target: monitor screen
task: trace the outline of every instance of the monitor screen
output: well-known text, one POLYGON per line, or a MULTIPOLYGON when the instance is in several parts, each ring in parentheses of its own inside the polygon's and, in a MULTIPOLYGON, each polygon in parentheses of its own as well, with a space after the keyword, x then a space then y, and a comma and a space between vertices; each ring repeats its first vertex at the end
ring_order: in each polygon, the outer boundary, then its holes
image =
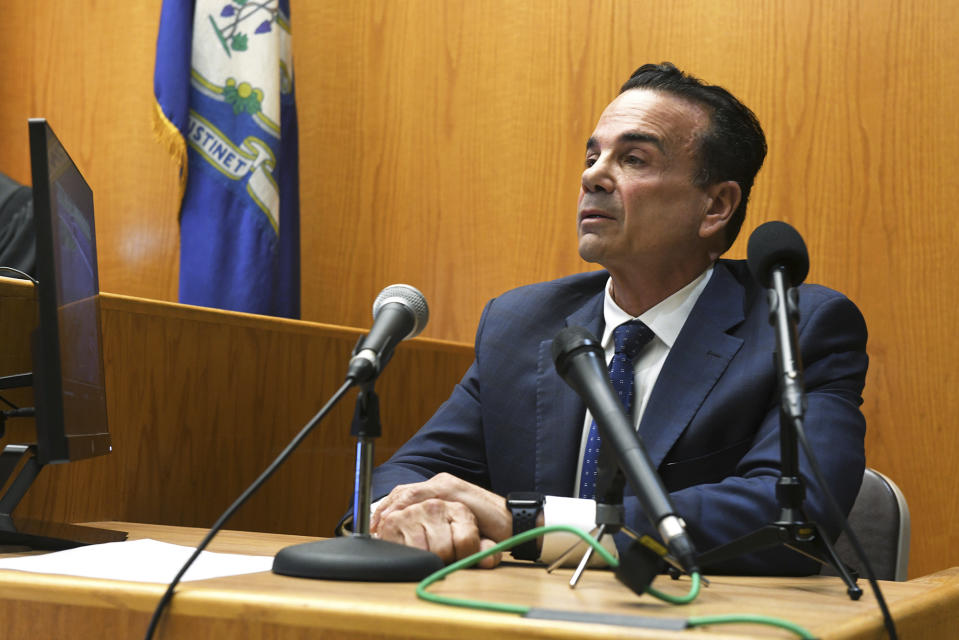
POLYGON ((30 146, 33 182, 38 286, 38 329, 34 336, 33 379, 36 409, 38 461, 44 464, 69 461, 109 453, 111 446, 107 418, 99 311, 99 292, 93 198, 92 192, 78 169, 45 120, 32 118, 29 122, 30 146))

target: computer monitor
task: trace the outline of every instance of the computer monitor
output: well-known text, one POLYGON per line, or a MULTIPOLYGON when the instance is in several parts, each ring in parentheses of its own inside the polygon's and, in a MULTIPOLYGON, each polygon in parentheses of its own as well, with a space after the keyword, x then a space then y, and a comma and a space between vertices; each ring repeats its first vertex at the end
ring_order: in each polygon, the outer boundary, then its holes
POLYGON ((93 194, 77 167, 46 121, 37 118, 28 120, 37 250, 38 302, 38 326, 33 343, 33 381, 36 412, 37 458, 41 464, 60 463, 106 454, 112 449, 108 428, 99 311, 99 292, 93 194))
MULTIPOLYGON (((0 499, 0 544, 25 545, 36 548, 57 549, 124 539, 122 532, 14 517, 13 511, 45 465, 69 462, 109 453, 112 447, 108 429, 101 333, 95 225, 92 192, 71 158, 44 119, 31 119, 28 123, 33 184, 33 208, 36 242, 37 327, 32 336, 33 372, 0 378, 0 389, 33 386, 36 442, 6 444, 0 456, 0 485, 7 487, 0 499)), ((30 415, 30 408, 19 408, 11 413, 15 416, 30 415)))

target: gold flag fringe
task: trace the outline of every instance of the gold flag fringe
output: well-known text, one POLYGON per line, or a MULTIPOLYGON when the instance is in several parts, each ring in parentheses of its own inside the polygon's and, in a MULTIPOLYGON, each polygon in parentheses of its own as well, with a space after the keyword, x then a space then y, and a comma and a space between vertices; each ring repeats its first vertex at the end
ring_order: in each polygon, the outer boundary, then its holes
POLYGON ((167 117, 158 102, 154 99, 153 118, 153 127, 154 135, 158 142, 164 145, 174 160, 179 171, 179 190, 177 202, 181 203, 185 191, 187 179, 187 153, 185 140, 179 130, 167 117))

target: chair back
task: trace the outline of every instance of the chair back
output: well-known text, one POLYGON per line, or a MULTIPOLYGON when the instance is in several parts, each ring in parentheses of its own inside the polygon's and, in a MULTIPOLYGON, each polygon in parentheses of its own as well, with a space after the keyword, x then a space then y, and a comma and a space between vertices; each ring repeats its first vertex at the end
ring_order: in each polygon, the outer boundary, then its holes
MULTIPOLYGON (((861 487, 848 518, 849 525, 855 533, 871 564, 877 579, 903 581, 907 579, 908 560, 910 541, 910 517, 907 503, 901 491, 893 481, 874 469, 866 468, 861 487)), ((867 576, 846 534, 842 533, 835 545, 837 553, 844 563, 858 572, 861 577, 867 576)), ((824 567, 822 574, 836 575, 832 567, 824 567)))

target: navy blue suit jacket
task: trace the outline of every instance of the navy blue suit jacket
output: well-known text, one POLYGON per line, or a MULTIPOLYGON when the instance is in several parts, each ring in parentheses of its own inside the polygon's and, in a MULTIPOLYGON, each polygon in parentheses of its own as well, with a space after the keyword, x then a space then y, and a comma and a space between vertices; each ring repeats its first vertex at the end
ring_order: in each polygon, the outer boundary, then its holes
MULTIPOLYGON (((638 432, 701 553, 776 520, 780 512, 774 490, 780 466, 777 370, 774 361, 775 339, 764 291, 753 281, 743 261, 721 260, 669 353, 651 395, 638 432)), ((476 334, 475 360, 452 394, 425 426, 374 473, 373 498, 382 497, 396 485, 421 481, 443 471, 503 495, 511 491, 535 491, 558 496, 572 496, 586 406, 555 371, 551 354, 551 340, 564 326, 580 326, 602 336, 604 287, 609 274, 602 270, 519 288, 488 302, 476 334)), ((841 294, 817 285, 801 286, 799 339, 808 399, 805 428, 833 492, 843 509, 850 509, 863 475, 865 421, 859 409, 867 366, 865 322, 855 305, 841 294)), ((794 552, 780 548, 736 559, 712 570, 730 573, 804 574, 818 571, 817 564, 794 552)), ((835 537, 841 525, 830 516, 802 455, 800 464, 807 488, 806 513, 835 537)), ((636 530, 654 532, 627 486, 627 525, 636 530)))

